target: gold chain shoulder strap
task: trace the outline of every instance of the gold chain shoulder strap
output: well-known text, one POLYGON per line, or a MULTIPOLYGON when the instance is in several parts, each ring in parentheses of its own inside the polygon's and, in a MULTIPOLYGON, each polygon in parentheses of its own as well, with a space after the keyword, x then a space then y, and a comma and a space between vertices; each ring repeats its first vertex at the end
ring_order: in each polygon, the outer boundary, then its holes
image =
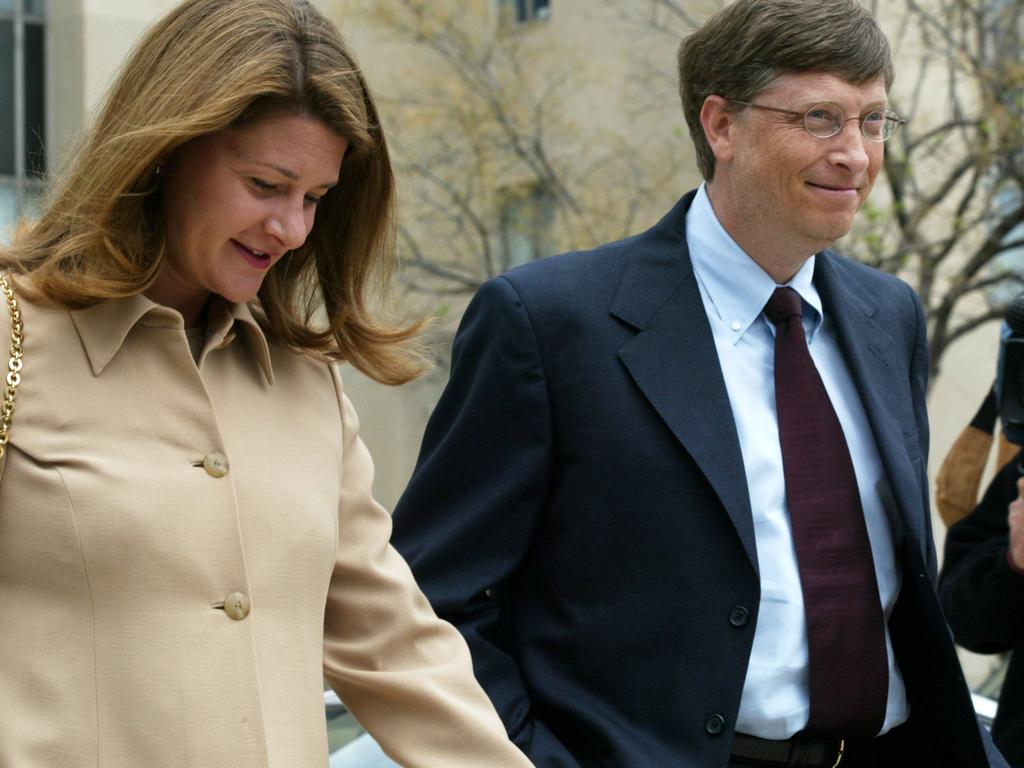
POLYGON ((0 275, 0 289, 6 298, 11 316, 11 338, 10 355, 3 396, 3 401, 0 407, 0 459, 4 455, 9 438, 17 389, 20 383, 23 364, 23 324, 19 305, 10 283, 4 275, 0 275))

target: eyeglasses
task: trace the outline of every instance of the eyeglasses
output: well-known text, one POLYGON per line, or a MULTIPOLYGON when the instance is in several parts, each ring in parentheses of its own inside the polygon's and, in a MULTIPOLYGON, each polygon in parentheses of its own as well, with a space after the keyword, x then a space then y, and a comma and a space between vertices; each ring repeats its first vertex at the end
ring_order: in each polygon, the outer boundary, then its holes
POLYGON ((825 102, 812 105, 804 113, 765 105, 729 99, 734 104, 787 115, 796 120, 800 120, 807 133, 818 138, 827 139, 839 134, 846 122, 850 120, 857 120, 863 136, 868 140, 874 142, 884 142, 896 135, 906 121, 888 107, 872 110, 861 116, 847 118, 841 108, 836 104, 825 102))

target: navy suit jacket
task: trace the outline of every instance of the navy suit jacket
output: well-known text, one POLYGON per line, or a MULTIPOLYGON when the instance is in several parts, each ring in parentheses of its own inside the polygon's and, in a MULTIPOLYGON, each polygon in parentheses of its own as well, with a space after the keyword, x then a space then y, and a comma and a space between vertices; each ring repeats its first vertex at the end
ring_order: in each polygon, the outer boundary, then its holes
MULTIPOLYGON (((714 343, 688 254, 684 223, 692 192, 648 232, 592 251, 561 255, 518 268, 483 285, 467 311, 455 340, 450 381, 428 424, 416 471, 394 514, 394 540, 437 612, 460 628, 471 647, 476 673, 517 744, 542 768, 712 768, 726 766, 757 619, 760 589, 752 517, 740 448, 714 343)), ((936 565, 927 493, 926 332, 921 304, 906 283, 825 251, 816 258, 815 281, 866 410, 896 501, 906 578, 890 627, 929 768, 989 765, 948 631, 933 592, 936 565)))

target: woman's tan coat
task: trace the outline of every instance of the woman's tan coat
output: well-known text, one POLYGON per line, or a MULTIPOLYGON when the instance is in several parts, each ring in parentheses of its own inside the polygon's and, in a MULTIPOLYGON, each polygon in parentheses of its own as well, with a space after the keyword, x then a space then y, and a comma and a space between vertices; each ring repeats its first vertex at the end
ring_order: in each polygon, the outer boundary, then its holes
MULTIPOLYGON (((270 344, 247 306, 214 306, 198 368, 190 353, 180 314, 139 297, 72 312, 25 305, 24 370, 0 486, 0 765, 4 768, 305 768, 327 764, 321 679, 324 674, 355 715, 401 765, 420 768, 506 768, 530 764, 508 741, 494 710, 473 679, 469 654, 458 632, 436 618, 401 559, 389 545, 390 517, 371 497, 373 467, 336 369, 270 344)), ((0 350, 7 347, 9 316, 0 306, 0 350)))

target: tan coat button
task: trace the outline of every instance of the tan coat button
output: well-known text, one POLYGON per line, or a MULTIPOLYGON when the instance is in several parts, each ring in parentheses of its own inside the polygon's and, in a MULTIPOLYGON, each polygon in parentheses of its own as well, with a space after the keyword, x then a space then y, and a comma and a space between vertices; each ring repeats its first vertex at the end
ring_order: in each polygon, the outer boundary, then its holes
POLYGON ((229 468, 228 461, 225 455, 219 452, 211 452, 204 457, 203 462, 203 466, 206 472, 211 476, 215 478, 221 478, 228 474, 229 468))
POLYGON ((248 596, 243 593, 238 592, 234 592, 225 597, 224 609, 226 614, 233 620, 241 620, 246 618, 250 612, 251 606, 248 596))

